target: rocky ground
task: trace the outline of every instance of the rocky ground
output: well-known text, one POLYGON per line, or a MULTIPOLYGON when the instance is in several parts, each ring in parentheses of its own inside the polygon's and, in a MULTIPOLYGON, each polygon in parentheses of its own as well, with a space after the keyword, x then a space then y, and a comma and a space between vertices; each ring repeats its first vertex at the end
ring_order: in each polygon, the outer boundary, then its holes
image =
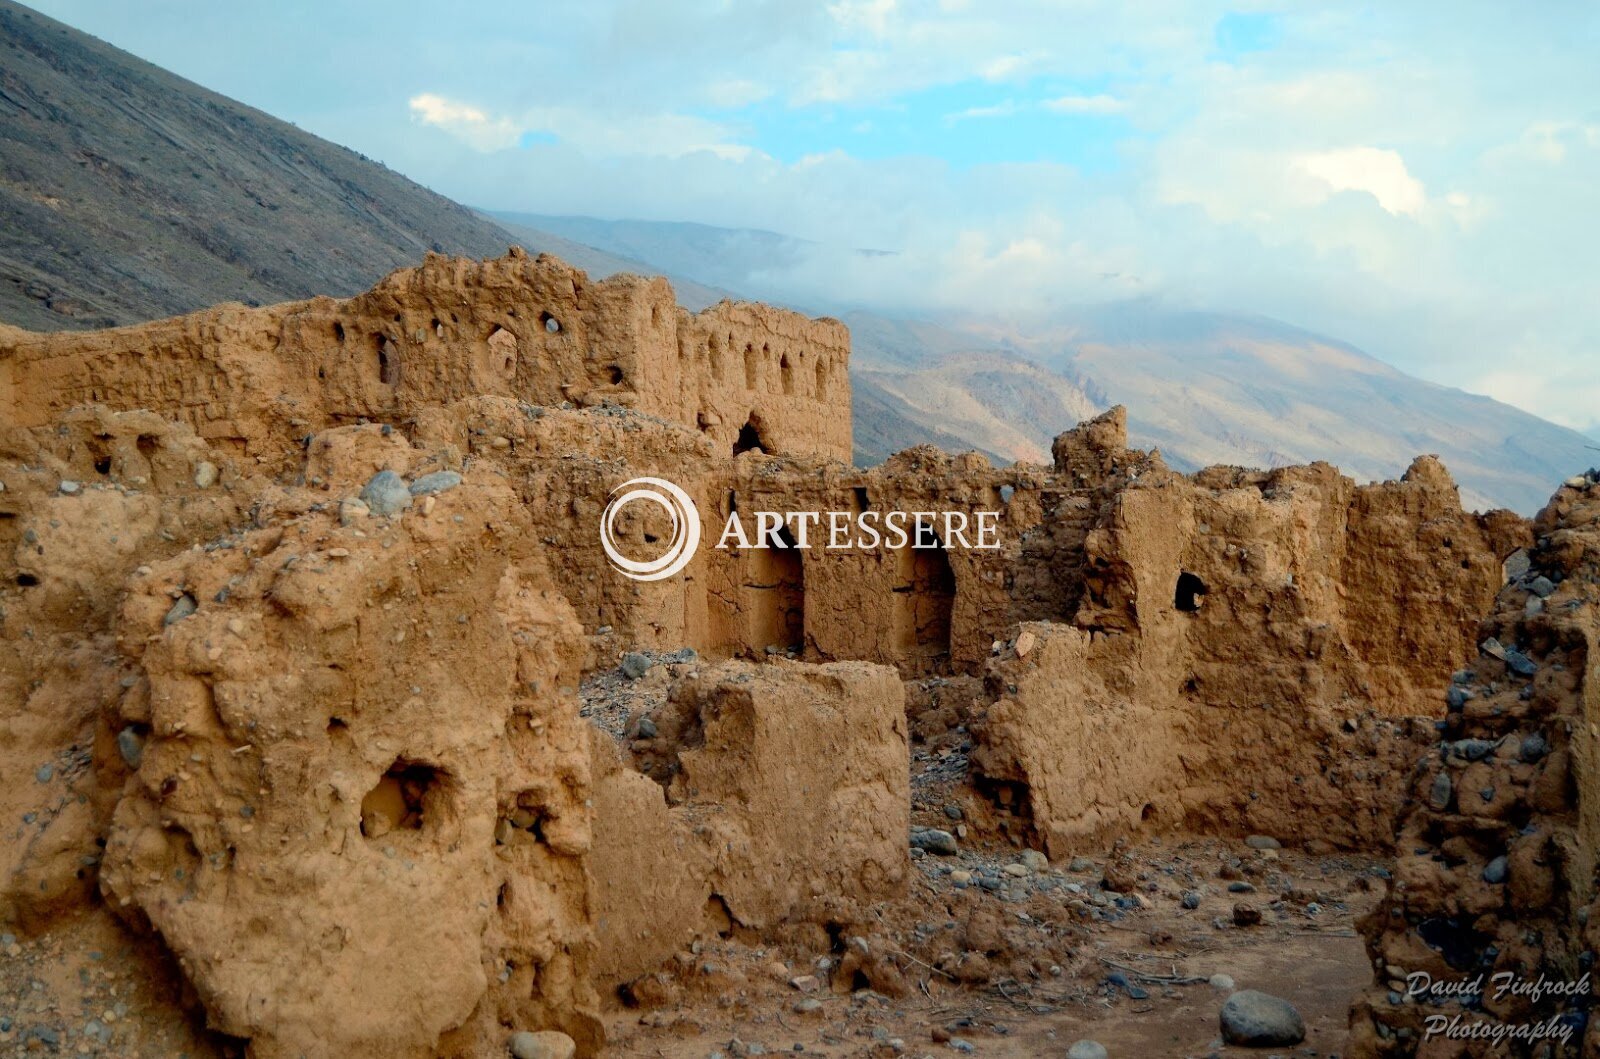
POLYGON ((1339 1055, 1345 1046, 1347 1002, 1371 977, 1352 922, 1374 902, 1382 867, 1359 859, 1251 849, 1210 840, 1172 840, 1121 850, 1113 859, 1082 857, 1035 871, 1017 850, 965 845, 954 855, 925 854, 910 898, 880 910, 882 924, 871 938, 844 938, 826 951, 749 947, 732 937, 681 956, 647 1001, 618 1015, 611 1030, 616 1054, 680 1059, 790 1053, 832 1056, 977 1054, 999 1056, 1098 1055, 1091 1047, 1069 1052, 1080 1040, 1096 1042, 1111 1056, 1339 1055), (1305 1022, 1306 1040, 1292 1048, 1237 1048, 1223 1043, 1219 1015, 1229 995, 1257 989, 1289 1000, 1305 1022), (1108 872, 1131 871, 1133 886, 1126 894, 1107 890, 1108 872))
MULTIPOLYGON (((955 854, 923 853, 909 898, 878 910, 882 923, 871 937, 840 938, 818 946, 756 947, 731 936, 695 946, 634 994, 611 1023, 612 1055, 696 1059, 787 1053, 825 1056, 1064 1055, 1079 1040, 1097 1041, 1112 1056, 1340 1055, 1348 1000, 1370 977, 1351 922, 1374 902, 1380 866, 1357 858, 1317 857, 1206 840, 1167 840, 1036 869, 1021 850, 960 841, 955 854), (1290 1000, 1306 1021, 1304 1044, 1275 1051, 1223 1046, 1218 1012, 1231 992, 1259 988, 1290 1000), (1261 913, 1260 925, 1236 926, 1234 908, 1249 906, 1261 913)), ((32 941, 0 937, 0 1055, 219 1056, 243 1054, 184 1015, 178 977, 154 946, 141 945, 101 915, 86 915, 69 928, 32 941)))
MULTIPOLYGON (((1370 979, 1351 920, 1372 905, 1381 868, 1364 860, 1263 850, 1209 840, 1168 840, 1034 870, 1016 849, 964 843, 954 855, 923 854, 909 899, 879 909, 882 924, 870 938, 847 937, 819 946, 756 947, 731 936, 695 946, 635 993, 611 1022, 612 1055, 687 1059, 788 1053, 824 1056, 1096 1056, 1094 1050, 1068 1051, 1077 1041, 1097 1041, 1109 1056, 1338 1056, 1344 1046, 1347 1000, 1370 979), (1228 1048, 1219 1037, 1219 1011, 1229 995, 1248 988, 1268 991, 1293 1002, 1307 1025, 1303 1045, 1273 1050, 1228 1048), (1263 914, 1259 926, 1235 926, 1234 907, 1249 904, 1263 914), (1107 872, 1131 871, 1129 892, 1106 891, 1107 872)), ((71 1055, 162 1057, 235 1057, 243 1052, 184 1015, 178 977, 153 945, 140 945, 103 915, 85 915, 68 929, 31 941, 0 937, 0 1056, 71 1055)))
MULTIPOLYGON (((968 781, 966 716, 982 690, 974 680, 927 678, 907 685, 912 737, 912 831, 907 837, 916 871, 907 898, 875 907, 873 928, 761 947, 731 925, 720 940, 697 943, 661 972, 626 987, 611 1032, 615 1054, 683 1059, 788 1053, 834 1056, 947 1054, 1112 1056, 1339 1055, 1345 1043, 1348 999, 1371 978, 1353 920, 1374 905, 1387 872, 1375 859, 1287 851, 1275 837, 1254 836, 1242 843, 1175 837, 1048 861, 1042 853, 1006 841, 1013 820, 968 781), (1234 1048, 1223 1041, 1219 1014, 1230 996, 1252 989, 1290 1000, 1305 1023, 1305 1041, 1277 1052, 1234 1048)), ((643 745, 656 735, 651 715, 664 703, 672 681, 692 673, 698 661, 689 652, 666 655, 630 653, 580 688, 584 715, 627 745, 643 745)))
POLYGON ((0 935, 0 1056, 78 1055, 148 1059, 233 1059, 244 1054, 242 1049, 206 1031, 196 1005, 186 1004, 180 975, 157 943, 136 938, 115 924, 109 914, 96 910, 37 938, 20 938, 10 934, 0 935))

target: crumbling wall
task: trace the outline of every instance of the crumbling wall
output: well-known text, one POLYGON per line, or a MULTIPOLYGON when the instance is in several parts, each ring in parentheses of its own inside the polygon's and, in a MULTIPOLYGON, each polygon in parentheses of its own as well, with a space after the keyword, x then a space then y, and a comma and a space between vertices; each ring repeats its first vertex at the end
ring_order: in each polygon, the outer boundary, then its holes
POLYGON ((953 456, 924 445, 893 456, 880 467, 861 470, 815 461, 738 461, 714 482, 713 509, 705 514, 709 541, 715 542, 735 507, 752 536, 756 511, 842 512, 853 518, 870 511, 881 529, 889 512, 902 512, 909 526, 915 513, 957 513, 965 519, 967 543, 977 544, 977 513, 996 512, 994 550, 960 546, 937 517, 927 526, 935 548, 891 547, 886 537, 871 548, 830 548, 826 524, 810 528, 806 548, 796 551, 787 567, 775 568, 771 555, 730 549, 713 556, 707 574, 711 651, 724 654, 792 653, 817 661, 855 659, 896 666, 906 675, 971 671, 987 657, 990 644, 1013 620, 1012 575, 1021 557, 1025 532, 1040 522, 1044 471, 1024 465, 995 469, 978 453, 953 456), (763 598, 785 585, 799 586, 803 638, 798 644, 776 642, 763 634, 774 626, 761 618, 775 602, 763 598))
POLYGON ((844 918, 843 909, 899 892, 908 869, 909 770, 903 688, 892 669, 857 662, 812 666, 782 662, 755 668, 731 662, 705 670, 673 690, 670 715, 659 726, 670 741, 675 732, 677 768, 668 791, 670 801, 693 810, 708 846, 716 851, 714 885, 736 922, 759 929, 789 918, 844 918))
POLYGON ((858 662, 814 665, 784 661, 764 666, 729 661, 699 669, 672 687, 666 706, 647 718, 654 734, 635 739, 625 756, 599 741, 593 857, 603 979, 613 985, 653 969, 698 931, 713 934, 745 929, 762 935, 794 925, 861 922, 870 904, 902 894, 908 874, 909 768, 903 687, 893 669, 858 662))
POLYGON ((571 694, 589 646, 614 644, 618 631, 585 637, 554 585, 570 588, 598 616, 615 613, 668 643, 694 631, 694 580, 645 587, 610 575, 593 535, 601 503, 630 465, 669 467, 695 490, 709 460, 701 434, 629 409, 558 410, 487 395, 422 410, 406 432, 378 423, 332 427, 308 437, 297 466, 273 482, 150 413, 73 412, 62 427, 8 432, 0 505, 6 533, 4 680, 28 705, 6 720, 12 753, 51 770, 7 793, 32 830, 6 846, 6 924, 36 930, 92 904, 97 883, 131 924, 154 931, 174 954, 215 1026, 265 1056, 334 1048, 355 1054, 482 1054, 512 1027, 561 1028, 589 1055, 599 1046, 598 994, 654 969, 688 936, 849 920, 905 884, 908 790, 903 691, 892 670, 865 665, 715 668, 680 690, 674 712, 693 733, 670 750, 686 785, 672 792, 637 771, 579 717, 571 694), (404 487, 439 480, 388 513, 364 489, 382 471, 404 487))
POLYGON ((369 291, 343 301, 325 297, 263 308, 226 305, 171 320, 97 332, 62 334, 0 333, 0 408, 18 425, 44 425, 74 406, 100 402, 118 410, 143 408, 189 424, 204 438, 228 442, 236 454, 290 466, 301 438, 320 429, 364 419, 398 422, 428 407, 479 395, 507 396, 546 406, 619 404, 705 431, 728 453, 743 424, 759 420, 771 445, 848 460, 851 449, 847 331, 836 321, 811 321, 780 309, 724 304, 695 316, 679 312, 667 281, 624 275, 596 283, 555 258, 514 249, 503 258, 479 262, 431 255, 417 268, 397 270, 369 291), (720 343, 759 350, 756 386, 743 386, 743 371, 719 380, 709 350, 713 333, 720 343))
MULTIPOLYGON (((450 466, 479 461, 494 466, 522 501, 532 546, 551 557, 551 576, 603 653, 614 659, 618 651, 637 648, 709 647, 706 589, 714 539, 721 528, 711 518, 715 475, 710 442, 695 430, 623 407, 602 407, 580 410, 546 408, 498 397, 480 397, 419 413, 414 430, 417 443, 444 453, 450 466), (665 478, 682 487, 695 501, 702 515, 702 547, 682 576, 653 582, 632 581, 613 570, 604 554, 598 534, 601 516, 614 490, 631 479, 645 475, 665 478)), ((642 559, 657 557, 672 533, 666 514, 649 504, 635 503, 623 507, 614 526, 623 554, 642 559)))
MULTIPOLYGON (((92 904, 97 887, 174 951, 216 1025, 264 1054, 476 1054, 501 1047, 507 1028, 561 1028, 592 1054, 602 993, 638 980, 697 933, 827 933, 904 886, 908 849, 904 678, 985 670, 989 705, 975 704, 974 780, 1013 837, 1068 853, 1142 826, 1318 835, 1340 844, 1379 846, 1431 725, 1431 691, 1478 649, 1469 616, 1490 604, 1506 554, 1532 540, 1515 515, 1465 515, 1444 469, 1423 458, 1402 481, 1359 488, 1326 465, 1261 472, 1218 467, 1185 477, 1126 445, 1126 414, 1116 409, 1058 438, 1050 469, 912 449, 869 471, 849 468, 848 338, 839 324, 741 304, 682 314, 664 281, 624 277, 596 285, 555 260, 516 253, 485 263, 432 258, 358 297, 251 310, 237 305, 118 332, 0 338, 0 693, 19 706, 0 721, 0 743, 22 776, 0 798, 19 826, 0 850, 5 924, 32 930, 92 904), (999 512, 999 549, 726 551, 713 547, 734 504, 742 511, 999 512), (678 578, 643 584, 611 570, 596 534, 611 491, 642 474, 676 481, 700 507, 702 551, 678 578), (577 717, 577 676, 638 648, 704 651, 661 712, 620 750, 577 717)), ((1584 701, 1592 642, 1520 598, 1524 624, 1499 630, 1499 659, 1536 658, 1535 703, 1584 701)), ((1528 800, 1576 836, 1506 853, 1511 878, 1587 896, 1596 816, 1584 797, 1568 822, 1556 786, 1528 800)), ((1579 600, 1575 533, 1593 518, 1574 501, 1546 520, 1537 561, 1561 607, 1579 600)), ((639 504, 617 521, 623 550, 649 556, 670 530, 663 513, 639 504)), ((1543 738, 1580 783, 1596 753, 1583 724, 1543 738)), ((1475 818, 1441 850, 1446 859, 1478 856, 1490 826, 1475 818)), ((1527 781, 1501 745, 1489 805, 1527 781)), ((1478 665, 1484 700, 1500 705, 1510 678, 1478 665)))
POLYGON ((10 778, 0 791, 0 809, 10 823, 0 850, 0 923, 33 931, 93 899, 102 836, 116 796, 100 779, 105 768, 118 769, 121 755, 100 724, 103 714, 120 698, 131 675, 116 649, 115 618, 124 582, 143 564, 174 554, 242 519, 251 485, 237 482, 232 468, 211 463, 206 446, 188 430, 143 412, 119 413, 93 408, 74 410, 49 429, 0 428, 0 701, 9 705, 0 718, 0 743, 10 778))
POLYGON ((1207 830, 1292 833, 1313 814, 1321 837, 1340 845, 1380 846, 1391 832, 1399 788, 1424 726, 1380 718, 1425 713, 1425 688, 1469 655, 1471 642, 1455 616, 1487 603, 1498 584, 1501 558, 1523 540, 1519 520, 1462 513, 1454 486, 1433 461, 1423 460, 1401 482, 1358 487, 1325 464, 1255 473, 1217 467, 1188 479, 1152 465, 1111 494, 1086 538, 1083 599, 1070 629, 1026 626, 998 654, 989 683, 995 701, 977 730, 974 762, 985 784, 1011 808, 1019 838, 1036 833, 1060 853, 1142 824, 1207 830), (1385 563, 1413 586, 1395 601, 1378 588, 1349 588, 1361 574, 1385 563), (1418 542, 1399 553, 1403 525, 1418 542), (1099 764, 1113 746, 1116 769, 1099 764))
POLYGON ((607 732, 591 731, 594 837, 589 863, 593 881, 596 957, 593 969, 597 982, 608 992, 660 966, 702 932, 715 935, 720 924, 706 922, 713 888, 706 872, 708 852, 697 839, 689 822, 670 808, 660 785, 632 767, 628 757, 607 732))
POLYGON ((681 405, 671 418, 697 425, 713 442, 719 456, 727 458, 756 447, 768 454, 816 454, 847 462, 851 459, 851 393, 848 376, 849 338, 847 327, 833 319, 810 320, 793 313, 760 304, 722 302, 697 314, 678 312, 678 354, 682 366, 681 405))
POLYGON ((1504 587, 1478 631, 1476 657, 1449 684, 1443 728, 1407 780, 1393 880, 1384 902, 1362 923, 1377 983, 1353 1005, 1351 1022, 1357 1056, 1489 1055, 1493 1038, 1451 1040, 1438 1029, 1452 1019, 1487 1032, 1521 1033, 1494 1054, 1594 1055, 1600 1050, 1600 1027, 1586 1017, 1594 986, 1571 995, 1560 986, 1585 981, 1600 943, 1595 867, 1600 843, 1600 740, 1594 728, 1600 701, 1600 473, 1569 480, 1536 519, 1529 565, 1504 587), (1540 995, 1497 988, 1498 982, 1538 983, 1542 978, 1558 988, 1540 995), (1448 987, 1476 980, 1481 986, 1464 997, 1448 987), (1544 1027, 1544 1039, 1529 1038, 1526 1031, 1544 1027), (1444 988, 1416 990, 1431 981, 1444 988), (1549 1034, 1564 1029, 1567 1042, 1549 1034))
POLYGON ((1477 625, 1504 581, 1504 562, 1514 551, 1532 543, 1526 519, 1504 509, 1464 518, 1457 489, 1443 465, 1434 457, 1418 457, 1399 482, 1376 483, 1355 490, 1347 513, 1347 544, 1338 577, 1348 639, 1354 654, 1364 662, 1367 694, 1387 713, 1435 714, 1439 679, 1470 658, 1477 625))
POLYGON ((563 1030, 590 1049, 600 1040, 587 968, 593 954, 583 860, 589 845, 587 736, 568 692, 581 658, 576 624, 529 560, 517 503, 509 491, 487 476, 439 496, 434 509, 357 528, 317 514, 235 536, 211 551, 187 552, 140 575, 122 610, 123 644, 145 674, 121 703, 119 725, 143 746, 109 831, 102 881, 114 907, 157 931, 177 956, 219 1030, 251 1041, 253 1055, 431 1055, 444 1034, 497 1033, 501 1020, 563 1030))

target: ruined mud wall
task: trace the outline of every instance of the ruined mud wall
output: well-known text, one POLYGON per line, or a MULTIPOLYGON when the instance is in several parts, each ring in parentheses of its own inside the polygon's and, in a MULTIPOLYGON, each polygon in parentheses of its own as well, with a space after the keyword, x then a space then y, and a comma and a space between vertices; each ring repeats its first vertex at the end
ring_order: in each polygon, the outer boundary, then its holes
POLYGON ((1501 580, 1501 559, 1525 539, 1519 519, 1462 513, 1453 484, 1433 460, 1423 459, 1399 482, 1358 487, 1324 464, 1262 473, 1215 468, 1189 478, 1151 467, 1114 494, 1086 538, 1083 600, 1070 626, 1026 625, 995 658, 988 683, 995 701, 976 731, 975 765, 994 795, 1014 811, 1018 838, 1038 835, 1059 853, 1150 823, 1158 826, 1294 834, 1317 818, 1316 831, 1339 845, 1381 845, 1391 832, 1400 778, 1425 726, 1388 719, 1429 713, 1428 690, 1471 654, 1472 640, 1459 616, 1488 603, 1501 580))
POLYGON ((597 734, 597 758, 606 762, 596 782, 596 841, 593 856, 603 982, 614 986, 653 970, 694 936, 742 932, 759 937, 794 925, 862 922, 872 902, 902 893, 908 876, 909 770, 903 688, 893 669, 861 663, 756 665, 727 662, 692 670, 672 688, 667 706, 649 718, 654 733, 616 749, 597 734))
MULTIPOLYGON (((1041 467, 995 468, 975 453, 955 457, 926 448, 910 450, 868 471, 821 459, 750 456, 722 461, 706 435, 625 409, 595 409, 580 413, 527 406, 501 398, 477 398, 445 413, 424 412, 415 419, 418 436, 472 458, 492 458, 523 498, 541 544, 562 557, 552 574, 588 629, 603 637, 611 654, 638 647, 668 651, 687 646, 716 657, 787 655, 812 661, 859 660, 897 666, 906 674, 970 670, 986 659, 991 642, 1015 619, 1014 579, 1030 528, 1039 524, 1046 477, 1041 467), (829 550, 824 529, 813 530, 806 549, 717 547, 731 510, 737 508, 753 537, 757 511, 926 512, 998 512, 998 549, 981 551, 957 547, 829 550), (610 569, 596 532, 612 490, 640 475, 665 478, 691 495, 701 515, 701 549, 681 576, 658 582, 631 581, 610 569)), ((657 556, 672 530, 666 514, 648 504, 624 507, 614 527, 623 552, 642 558, 657 556)))
POLYGON ((379 424, 334 427, 311 436, 290 472, 277 478, 149 412, 73 411, 57 426, 0 430, 0 621, 0 682, 19 707, 3 719, 7 767, 33 779, 6 786, 6 807, 22 825, 1 848, 0 920, 10 929, 44 930, 107 899, 132 927, 160 937, 220 1032, 249 1041, 253 1054, 476 1055, 501 1048, 506 1026, 562 1030, 589 1056, 600 1047, 599 1010, 616 988, 656 967, 690 937, 848 922, 905 884, 909 800, 903 690, 893 670, 861 664, 712 667, 685 682, 651 752, 671 761, 676 782, 656 783, 579 717, 573 693, 580 670, 618 641, 577 623, 550 564, 588 607, 661 617, 684 609, 682 582, 643 602, 621 577, 603 589, 594 525, 619 452, 692 468, 710 460, 700 433, 624 408, 542 409, 503 397, 480 397, 420 411, 406 432, 379 424), (555 563, 566 543, 594 563, 555 563), (385 471, 400 495, 368 495, 385 471), (658 886, 639 890, 641 864, 658 886))
MULTIPOLYGON (((1600 474, 1590 472, 1564 486, 1534 521, 1535 546, 1477 631, 1478 644, 1470 664, 1456 674, 1444 696, 1445 722, 1407 782, 1394 877, 1386 899, 1363 924, 1376 985, 1354 1005, 1351 1022, 1358 1056, 1491 1055, 1492 1040, 1453 1041, 1430 1031, 1429 1019, 1457 1020, 1501 1032, 1540 1025, 1567 1030, 1571 1041, 1544 1054, 1570 1056, 1600 1053, 1600 1025, 1585 1017, 1593 995, 1593 978, 1583 995, 1496 994, 1494 975, 1510 975, 1523 982, 1577 983, 1591 973, 1600 938, 1595 869, 1600 843, 1600 742, 1595 726, 1600 700, 1600 474), (1470 996, 1412 991, 1415 973, 1447 986, 1483 977, 1485 987, 1470 996)), ((1542 1042, 1521 1036, 1493 1054, 1538 1055, 1542 1042)))
MULTIPOLYGON (((869 471, 850 468, 843 329, 760 307, 724 305, 694 317, 678 312, 664 283, 627 278, 596 285, 557 262, 515 254, 480 264, 434 258, 357 298, 254 310, 234 306, 122 332, 0 339, 0 689, 16 706, 0 730, 18 776, 0 803, 20 823, 0 852, 0 921, 39 930, 108 896, 133 926, 158 932, 218 1026, 266 1054, 296 1054, 325 1030, 350 1054, 475 1054, 512 1026, 563 1029, 592 1054, 602 1004, 697 932, 826 931, 903 884, 907 848, 903 677, 985 670, 989 705, 976 705, 974 776, 1014 838, 1070 853, 1141 826, 1276 832, 1292 842, 1310 814, 1335 842, 1381 843, 1398 782, 1430 733, 1431 692, 1478 647, 1467 616, 1489 605, 1505 555, 1529 539, 1514 515, 1466 516, 1443 469, 1422 459, 1403 481, 1359 488, 1327 467, 1172 474, 1155 454, 1129 451, 1118 409, 1058 438, 1050 469, 912 449, 869 471), (723 552, 713 549, 731 502, 743 510, 1001 511, 998 551, 723 552), (682 576, 653 584, 623 579, 606 563, 596 532, 611 490, 647 473, 678 482, 699 504, 706 542, 682 576), (655 729, 619 748, 581 722, 571 688, 638 647, 700 650, 655 729), (353 1016, 348 985, 375 974, 385 985, 353 1016)), ((618 522, 625 546, 649 555, 671 527, 642 505, 618 522)))
POLYGON ((849 335, 844 325, 832 319, 814 320, 766 305, 724 302, 696 314, 677 312, 678 387, 654 395, 661 408, 642 407, 696 427, 709 437, 722 457, 758 448, 768 454, 827 456, 847 463, 852 459, 851 392, 848 375, 849 335))
POLYGON ((892 547, 829 549, 825 527, 812 528, 808 550, 732 550, 712 556, 707 573, 710 595, 710 649, 724 653, 791 653, 813 660, 859 659, 897 666, 906 675, 969 670, 987 657, 990 643, 1012 620, 1010 573, 1022 553, 1022 536, 1041 519, 1042 469, 1025 465, 994 469, 978 453, 952 456, 925 446, 902 452, 870 471, 799 461, 784 467, 741 460, 720 478, 707 533, 715 540, 733 507, 749 521, 757 511, 840 511, 854 517, 870 510, 881 521, 887 513, 954 512, 966 517, 969 543, 976 543, 976 514, 997 511, 996 550, 979 550, 940 539, 946 529, 936 520, 930 526, 934 548, 892 547))
POLYGON ((155 929, 174 952, 220 1031, 250 1040, 255 1056, 297 1055, 329 1047, 355 1055, 431 1055, 445 1032, 494 1034, 501 1016, 559 1030, 592 1045, 599 1035, 587 964, 593 954, 583 861, 591 836, 585 727, 561 687, 574 681, 581 655, 578 626, 529 561, 515 498, 486 479, 441 494, 433 511, 362 529, 322 513, 230 537, 214 549, 185 553, 135 578, 120 624, 123 646, 143 673, 117 710, 118 737, 142 747, 111 824, 102 879, 112 906, 155 929))
POLYGON ((127 579, 142 567, 209 540, 249 517, 250 504, 230 489, 207 447, 188 427, 169 423, 150 413, 87 409, 71 412, 52 428, 29 431, 0 427, 0 701, 6 705, 0 724, 7 774, 0 801, 10 823, 0 850, 0 919, 33 930, 92 898, 101 851, 98 844, 117 796, 99 781, 100 770, 120 759, 100 720, 135 678, 117 650, 114 622, 127 579))
POLYGON ((396 271, 366 293, 344 301, 324 298, 264 308, 227 306, 152 324, 81 334, 0 333, 0 416, 19 425, 46 424, 71 407, 94 403, 117 409, 147 409, 191 425, 202 438, 225 442, 238 454, 282 467, 302 438, 323 428, 364 419, 398 422, 425 408, 476 395, 502 395, 546 406, 620 404, 704 431, 730 455, 747 425, 767 450, 818 454, 848 460, 851 449, 847 331, 837 321, 813 321, 779 309, 725 303, 695 316, 679 310, 667 281, 624 275, 596 283, 553 257, 530 258, 516 247, 504 258, 480 262, 431 255, 422 266, 396 271))

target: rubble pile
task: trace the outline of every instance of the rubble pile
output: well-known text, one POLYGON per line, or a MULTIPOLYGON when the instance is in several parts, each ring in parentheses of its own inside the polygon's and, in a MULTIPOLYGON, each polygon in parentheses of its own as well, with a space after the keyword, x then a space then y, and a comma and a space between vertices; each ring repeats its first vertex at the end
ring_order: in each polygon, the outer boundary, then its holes
POLYGON ((1377 984, 1356 1003, 1351 1019, 1367 1055, 1488 1055, 1498 1038, 1468 1033, 1502 1033, 1506 1055, 1589 1055, 1600 1047, 1600 1026, 1589 1025, 1594 954, 1600 944, 1596 914, 1596 711, 1600 709, 1596 647, 1600 629, 1600 473, 1569 479, 1534 521, 1535 546, 1509 566, 1511 577, 1478 630, 1478 656, 1453 676, 1445 695, 1446 715, 1411 781, 1397 843, 1394 882, 1386 900, 1364 923, 1377 984))

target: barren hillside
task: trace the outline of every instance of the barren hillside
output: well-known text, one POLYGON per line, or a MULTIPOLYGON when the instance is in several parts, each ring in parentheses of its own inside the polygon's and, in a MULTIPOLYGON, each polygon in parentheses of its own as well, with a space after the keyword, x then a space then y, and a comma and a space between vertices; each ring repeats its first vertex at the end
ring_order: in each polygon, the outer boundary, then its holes
POLYGON ((503 252, 512 238, 483 218, 364 157, 198 86, 8 0, 0 0, 0 321, 32 329, 90 328, 139 322, 229 301, 263 304, 316 294, 349 295, 430 250, 483 256, 503 252))

